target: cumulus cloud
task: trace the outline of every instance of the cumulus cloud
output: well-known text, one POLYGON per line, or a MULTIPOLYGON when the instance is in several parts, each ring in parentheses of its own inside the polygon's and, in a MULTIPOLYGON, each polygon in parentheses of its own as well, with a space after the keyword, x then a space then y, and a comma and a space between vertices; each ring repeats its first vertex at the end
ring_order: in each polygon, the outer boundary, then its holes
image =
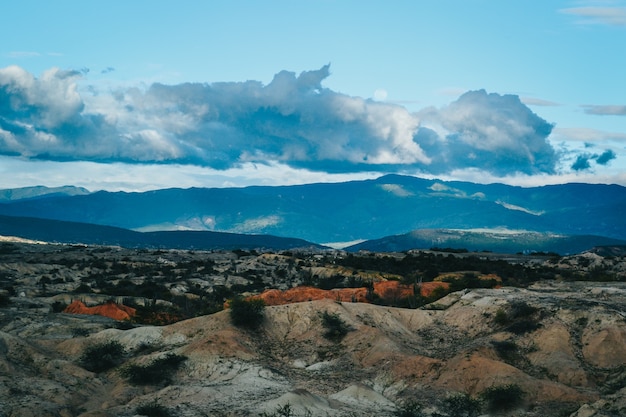
POLYGON ((421 112, 422 128, 418 134, 419 142, 429 155, 433 155, 432 171, 444 172, 461 168, 480 168, 496 174, 505 175, 512 172, 531 174, 542 172, 553 173, 558 159, 555 151, 547 139, 554 126, 536 115, 514 95, 489 94, 483 90, 466 92, 459 99, 443 109, 426 109, 421 112))
POLYGON ((402 106, 345 95, 323 87, 322 83, 331 73, 327 64, 320 69, 299 73, 280 71, 267 86, 258 81, 183 84, 173 85, 153 84, 145 88, 120 88, 111 92, 98 91, 92 86, 78 90, 85 74, 78 71, 48 70, 38 78, 16 66, 0 69, 0 153, 38 159, 113 162, 190 164, 223 170, 251 163, 279 163, 293 167, 329 172, 379 172, 410 169, 437 174, 465 168, 478 168, 494 174, 553 172, 556 161, 555 151, 546 140, 553 126, 533 113, 517 96, 489 94, 481 90, 466 93, 447 107, 412 113, 402 106))

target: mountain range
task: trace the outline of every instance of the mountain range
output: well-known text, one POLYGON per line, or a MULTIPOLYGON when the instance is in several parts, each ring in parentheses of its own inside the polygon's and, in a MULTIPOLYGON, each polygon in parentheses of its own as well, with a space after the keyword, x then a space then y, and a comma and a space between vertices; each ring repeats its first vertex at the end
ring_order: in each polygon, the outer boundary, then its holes
POLYGON ((206 231, 167 231, 139 232, 122 228, 84 223, 25 217, 9 216, 0 216, 0 236, 13 236, 43 242, 95 245, 118 246, 129 248, 146 248, 200 250, 237 249, 252 249, 285 250, 300 248, 320 249, 324 247, 301 239, 265 235, 253 235, 206 231))
MULTIPOLYGON (((142 192, 116 192, 100 191, 87 194, 84 189, 65 187, 52 191, 39 188, 0 191, 0 203, 0 215, 76 222, 127 229, 139 232, 172 231, 207 231, 295 238, 322 244, 382 239, 391 236, 414 236, 417 230, 459 229, 467 239, 471 230, 493 235, 493 230, 533 232, 553 237, 576 236, 579 241, 618 244, 626 240, 626 188, 618 185, 568 184, 525 188, 498 184, 487 185, 465 182, 453 182, 396 175, 388 175, 372 180, 312 184, 293 186, 256 186, 241 188, 176 188, 142 192)), ((512 233, 501 233, 495 240, 513 239, 512 233)), ((435 247, 439 239, 426 238, 435 247)))

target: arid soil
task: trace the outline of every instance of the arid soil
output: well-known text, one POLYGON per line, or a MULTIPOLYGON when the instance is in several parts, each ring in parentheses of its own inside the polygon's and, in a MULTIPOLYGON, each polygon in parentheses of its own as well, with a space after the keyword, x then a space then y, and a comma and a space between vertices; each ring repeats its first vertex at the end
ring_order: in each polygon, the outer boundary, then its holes
MULTIPOLYGON (((61 253, 38 247, 18 252, 10 249, 0 261, 4 288, 11 284, 0 310, 0 416, 125 416, 146 415, 148 407, 170 416, 335 416, 454 415, 445 400, 463 394, 482 403, 481 415, 601 417, 626 415, 626 282, 542 280, 522 288, 511 287, 463 289, 416 310, 325 298, 265 307, 263 325, 254 330, 232 326, 229 309, 187 319, 163 326, 145 325, 100 316, 54 312, 80 298, 89 308, 112 299, 96 292, 79 294, 73 292, 81 283, 90 282, 101 263, 95 262, 87 272, 80 262, 61 262, 61 253), (134 383, 126 370, 167 357, 183 358, 182 364, 165 380, 157 379, 148 383, 134 383), (88 348, 115 341, 123 347, 123 354, 111 368, 98 372, 90 370, 83 357, 88 348), (504 411, 487 407, 485 394, 489 389, 515 386, 519 391, 513 407, 504 411), (343 338, 326 338, 324 313, 337 316, 348 330, 343 338), (417 404, 413 414, 407 414, 410 404, 417 404)), ((242 270, 246 262, 287 269, 288 257, 264 255, 234 258, 228 254, 212 254, 225 262, 213 264, 216 279, 244 283, 232 270, 242 270)), ((191 281, 201 285, 210 278, 186 276, 173 279, 170 291, 188 292, 191 281)), ((181 261, 182 253, 150 254, 160 266, 181 261)), ((76 260, 96 258, 97 249, 75 250, 76 260)), ((109 259, 115 252, 121 261, 138 263, 138 259, 122 251, 105 253, 109 259)), ((560 260, 575 269, 576 259, 560 260)), ((621 257, 609 260, 618 269, 621 257)), ((586 266, 602 260, 594 255, 586 266)), ((286 290, 291 287, 283 283, 277 287, 286 290)))

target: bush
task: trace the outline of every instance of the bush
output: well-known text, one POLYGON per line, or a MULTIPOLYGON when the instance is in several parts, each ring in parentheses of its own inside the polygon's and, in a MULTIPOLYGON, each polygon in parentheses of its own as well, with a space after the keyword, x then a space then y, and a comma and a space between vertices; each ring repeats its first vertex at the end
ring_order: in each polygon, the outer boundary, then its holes
POLYGON ((425 415, 422 410, 422 406, 417 402, 413 401, 409 401, 404 403, 401 407, 396 410, 395 415, 397 417, 424 417, 425 415))
POLYGON ((85 337, 89 336, 90 332, 89 329, 85 328, 72 328, 71 332, 73 337, 85 337))
POLYGON ((82 283, 79 286, 72 291, 73 293, 82 294, 87 293, 91 293, 93 292, 91 287, 89 285, 82 283))
POLYGON ((492 341, 491 343, 499 357, 505 360, 510 361, 514 361, 519 357, 517 345, 511 341, 492 341))
POLYGON ((81 365, 87 370, 98 373, 108 370, 118 365, 123 362, 125 351, 123 346, 118 341, 107 341, 109 342, 100 343, 93 345, 87 347, 83 353, 80 360, 81 365))
POLYGON ((187 358, 184 356, 170 353, 163 357, 154 360, 146 365, 130 364, 120 371, 122 376, 128 379, 132 384, 139 385, 167 385, 171 383, 171 379, 173 375, 187 358))
POLYGON ((444 399, 444 409, 449 416, 456 417, 476 417, 480 415, 481 408, 481 404, 479 400, 471 398, 468 394, 457 394, 444 399))
POLYGON ((323 336, 327 339, 338 342, 342 340, 344 336, 348 333, 349 327, 337 313, 330 313, 326 311, 321 315, 322 321, 322 325, 326 330, 323 336))
POLYGON ((517 335, 525 334, 533 331, 541 327, 541 324, 533 320, 529 319, 522 320, 516 321, 507 327, 506 330, 517 335))
POLYGON ((66 303, 58 301, 56 301, 51 304, 51 311, 54 313, 59 313, 63 312, 68 305, 66 303))
POLYGON ((495 315, 494 320, 495 324, 500 325, 504 325, 508 324, 510 320, 508 315, 505 310, 504 311, 502 308, 498 309, 495 315))
POLYGON ((501 308, 497 310, 496 314, 494 318, 494 323, 500 326, 507 326, 505 330, 518 335, 524 334, 535 330, 541 326, 536 316, 539 310, 535 307, 529 305, 522 301, 510 303, 508 312, 501 308))
POLYGON ((277 408, 275 412, 271 414, 265 413, 265 412, 261 414, 261 417, 295 417, 296 415, 293 410, 290 404, 288 403, 283 406, 277 406, 277 408))
POLYGON ((528 318, 536 313, 538 310, 537 308, 530 305, 523 301, 519 301, 511 304, 510 309, 511 310, 510 315, 512 319, 517 319, 528 318))
POLYGON ((521 405, 522 403, 524 393, 518 385, 512 384, 488 387, 481 395, 487 406, 487 410, 490 412, 496 412, 509 411, 521 405))
POLYGON ((154 417, 169 417, 172 415, 167 408, 160 404, 159 405, 156 401, 150 404, 146 404, 139 406, 136 410, 136 414, 143 416, 154 417))
POLYGON ((254 299, 246 300, 240 297, 235 297, 230 304, 230 315, 232 323, 236 326, 256 330, 262 323, 264 319, 265 302, 261 299, 254 299))
POLYGON ((11 301, 10 297, 6 294, 0 293, 0 307, 7 307, 9 304, 10 306, 11 301))

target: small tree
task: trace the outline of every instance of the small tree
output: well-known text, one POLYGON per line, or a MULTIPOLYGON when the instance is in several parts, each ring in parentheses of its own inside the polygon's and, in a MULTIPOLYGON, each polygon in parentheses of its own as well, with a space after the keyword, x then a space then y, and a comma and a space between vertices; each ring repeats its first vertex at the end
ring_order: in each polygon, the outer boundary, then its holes
POLYGON ((322 324, 326 331, 324 334, 324 337, 330 340, 337 342, 341 341, 348 332, 349 331, 349 327, 337 313, 329 313, 328 311, 324 311, 321 316, 322 320, 322 324))
POLYGON ((123 368, 121 371, 122 376, 126 377, 132 384, 139 385, 166 385, 170 384, 173 375, 188 358, 184 356, 170 353, 165 356, 155 359, 147 365, 131 364, 123 368))
POLYGON ((0 307, 5 307, 11 304, 11 300, 10 298, 7 294, 1 293, 0 294, 0 307))
POLYGON ((395 417, 424 417, 425 415, 422 409, 422 405, 415 401, 407 401, 400 407, 395 411, 395 417))
POLYGON ((98 373, 108 370, 120 364, 123 360, 125 349, 118 341, 109 341, 108 342, 100 343, 93 345, 87 347, 83 353, 80 360, 81 365, 87 370, 98 373))
POLYGON ((454 417, 476 417, 480 415, 481 407, 480 400, 472 398, 466 394, 455 394, 445 399, 443 403, 444 409, 449 416, 454 417))
POLYGON ((486 389, 481 395, 487 406, 487 410, 490 412, 498 412, 509 411, 514 409, 522 404, 523 396, 524 394, 521 388, 515 384, 507 384, 509 385, 496 386, 492 386, 486 389))
POLYGON ((247 300, 240 297, 234 297, 230 304, 230 315, 232 323, 236 326, 255 330, 261 325, 265 317, 265 302, 261 299, 251 299, 247 300))
POLYGON ((164 406, 155 401, 154 402, 146 404, 141 405, 136 408, 136 412, 138 415, 152 417, 170 417, 171 415, 168 409, 164 406))

